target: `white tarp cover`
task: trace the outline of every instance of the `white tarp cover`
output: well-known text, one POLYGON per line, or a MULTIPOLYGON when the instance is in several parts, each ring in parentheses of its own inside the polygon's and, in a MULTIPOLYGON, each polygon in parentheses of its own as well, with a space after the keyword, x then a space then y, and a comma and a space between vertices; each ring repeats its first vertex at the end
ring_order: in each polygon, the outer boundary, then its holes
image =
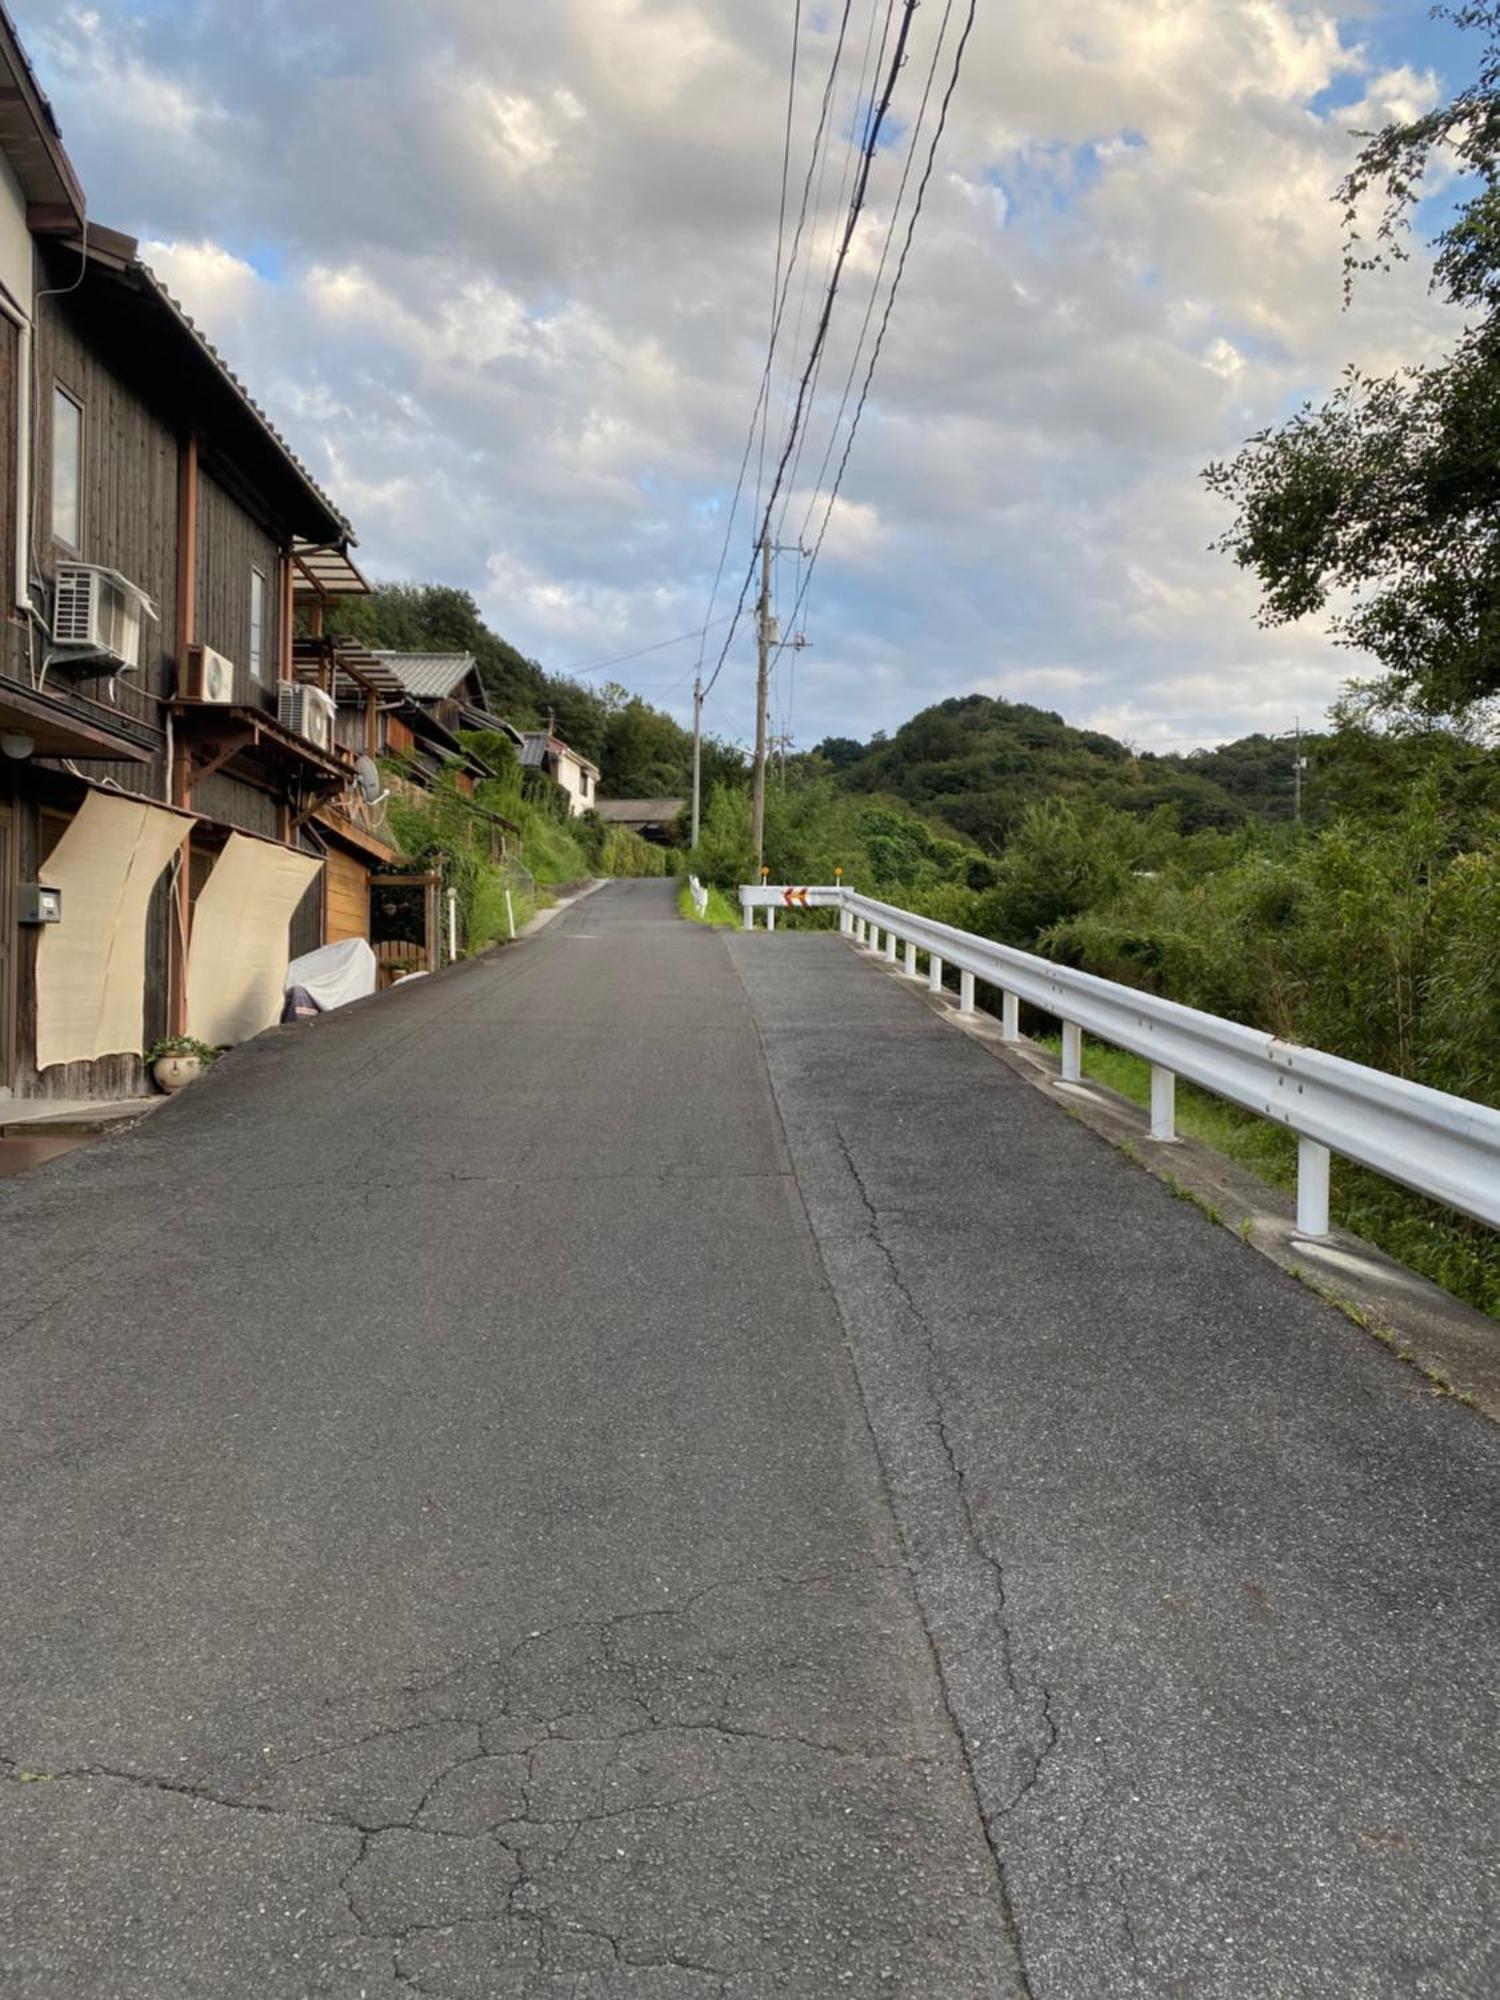
POLYGON ((289 952, 289 924, 299 902, 322 866, 322 859, 233 832, 213 868, 194 908, 188 963, 188 1034, 213 1045, 226 1046, 248 1039, 279 1020, 289 952))
POLYGON ((44 883, 62 892, 62 921, 42 928, 37 954, 37 1068, 43 1068, 142 1049, 146 961, 146 919, 151 894, 165 867, 187 838, 192 818, 125 794, 90 792, 39 873, 44 883))
POLYGON ((361 937, 329 944, 292 961, 288 968, 283 990, 303 989, 322 1012, 330 1011, 375 992, 377 983, 377 959, 368 942, 361 937))

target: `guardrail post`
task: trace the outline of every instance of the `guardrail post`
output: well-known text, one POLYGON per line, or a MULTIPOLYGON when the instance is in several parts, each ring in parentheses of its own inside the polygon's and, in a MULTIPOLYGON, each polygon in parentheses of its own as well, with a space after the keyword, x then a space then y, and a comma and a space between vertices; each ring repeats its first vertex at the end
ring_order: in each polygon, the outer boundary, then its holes
POLYGON ((755 928, 753 907, 747 903, 743 909, 743 926, 746 931, 751 931, 755 928))
POLYGON ((1330 1153, 1327 1147, 1307 1137, 1298 1137, 1297 1230, 1299 1235, 1312 1238, 1327 1237, 1330 1225, 1330 1153))
POLYGON ((929 990, 933 992, 942 992, 943 986, 944 960, 935 954, 929 954, 928 979, 929 990))
POLYGON ((769 931, 774 931, 776 914, 774 906, 768 905, 766 911, 766 929, 769 931))
POLYGON ((1175 1077, 1173 1073, 1154 1064, 1151 1069, 1150 1110, 1152 1139, 1163 1143, 1175 1141, 1175 1077))
POLYGON ((907 977, 917 978, 917 947, 913 942, 907 942, 905 949, 905 962, 904 967, 907 977))
POLYGON ((885 945, 885 956, 889 962, 896 963, 898 950, 898 941, 894 932, 887 931, 885 945))
POLYGON ((1019 1041, 1021 1037, 1019 1022, 1019 995, 1006 990, 1002 996, 1002 1039, 1006 1041, 1019 1041))
POLYGON ((975 1012, 974 995, 974 976, 972 972, 965 970, 960 973, 960 995, 959 1010, 961 1014, 971 1015, 975 1012))
POLYGON ((881 947, 881 931, 879 925, 869 921, 867 925, 866 944, 870 950, 878 953, 881 947))
POLYGON ((1070 1082, 1082 1081, 1082 1031, 1078 1024, 1064 1022, 1062 1028, 1061 1079, 1070 1082))

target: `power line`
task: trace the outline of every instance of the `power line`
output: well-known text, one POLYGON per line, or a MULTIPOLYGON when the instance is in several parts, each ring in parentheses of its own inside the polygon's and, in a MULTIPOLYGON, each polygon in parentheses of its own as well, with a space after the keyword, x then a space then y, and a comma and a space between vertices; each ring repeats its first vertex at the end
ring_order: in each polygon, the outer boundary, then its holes
POLYGON ((578 678, 696 639, 701 639, 712 626, 725 623, 730 615, 725 613, 708 626, 696 627, 689 631, 636 650, 579 666, 570 666, 548 671, 556 678, 578 678))
MULTIPOLYGON (((850 170, 855 156, 855 139, 858 131, 874 43, 874 31, 881 0, 872 0, 858 79, 856 83, 838 188, 829 222, 828 241, 820 288, 826 288, 831 274, 837 240, 837 220, 844 212, 848 191, 850 170)), ((812 233, 815 238, 823 211, 823 190, 833 148, 835 120, 826 121, 826 136, 818 159, 816 184, 812 200, 812 233)), ((814 260, 810 253, 804 264, 792 344, 793 353, 800 350, 814 260)), ((790 420, 792 385, 789 377, 782 421, 790 420)), ((887 37, 895 0, 886 0, 887 18, 887 37)), ((881 56, 883 62, 886 37, 882 37, 881 56)), ((877 61, 876 75, 880 75, 880 65, 877 61)))
POLYGON ((809 386, 825 344, 842 273, 864 203, 880 133, 894 93, 918 0, 904 0, 904 11, 891 66, 876 110, 870 121, 839 250, 814 335, 812 348, 799 384, 790 432, 786 439, 767 500, 754 555, 747 570, 729 632, 704 695, 710 691, 724 666, 753 579, 762 541, 769 537, 772 514, 795 444, 807 402, 809 386))
MULTIPOLYGON (((709 602, 709 626, 727 558, 744 483, 763 409, 769 411, 769 389, 777 344, 805 224, 814 171, 823 137, 853 1, 844 0, 840 24, 825 86, 808 169, 803 182, 798 219, 785 269, 761 378, 737 478, 709 602)), ((733 615, 735 622, 743 614, 748 578, 733 615)), ((722 653, 709 686, 724 663, 722 653)), ((791 120, 791 95, 787 111, 791 120)), ((800 7, 796 21, 800 30, 800 7)))
MULTIPOLYGON (((776 337, 792 140, 801 30, 801 0, 795 0, 778 216, 776 252, 771 300, 769 351, 773 351, 776 337)), ((759 462, 757 467, 756 508, 758 513, 764 477, 766 444, 768 435, 767 408, 763 405, 759 462)))
POLYGON ((878 265, 828 441, 798 534, 799 543, 805 541, 853 390, 900 217, 901 207, 919 148, 933 86, 951 22, 954 0, 947 0, 934 46, 895 197, 878 265))
MULTIPOLYGON (((866 104, 865 87, 874 39, 874 27, 879 11, 879 0, 874 0, 859 79, 856 88, 854 113, 851 117, 835 211, 841 213, 846 197, 850 171, 856 156, 855 143, 860 131, 861 113, 866 138, 874 103, 866 104)), ((782 500, 782 510, 776 526, 777 540, 783 537, 786 518, 795 490, 797 476, 811 425, 805 423, 797 444, 782 500)), ((884 21, 873 73, 878 77, 882 72, 897 0, 886 0, 884 21)), ((830 282, 836 238, 831 233, 823 280, 825 286, 830 282)), ((814 372, 809 404, 815 403, 821 370, 826 354, 826 348, 814 372)))
MULTIPOLYGON (((969 0, 965 24, 955 52, 954 62, 907 227, 905 238, 837 471, 803 583, 801 597, 805 597, 823 545, 867 400, 928 188, 977 12, 977 0, 969 0)), ((794 626, 802 605, 800 597, 789 622, 794 626)))

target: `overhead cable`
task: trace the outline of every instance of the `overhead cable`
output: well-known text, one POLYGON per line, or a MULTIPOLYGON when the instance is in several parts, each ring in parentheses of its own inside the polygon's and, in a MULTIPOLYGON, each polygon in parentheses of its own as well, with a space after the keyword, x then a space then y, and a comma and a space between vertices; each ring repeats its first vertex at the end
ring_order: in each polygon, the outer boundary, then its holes
MULTIPOLYGON (((730 547, 749 462, 764 409, 768 410, 769 390, 776 351, 792 277, 799 254, 813 178, 841 60, 853 0, 845 0, 822 99, 812 152, 803 184, 798 219, 784 269, 762 373, 736 481, 710 597, 705 632, 714 621, 712 616, 730 547)), ((793 96, 789 90, 787 145, 789 149, 793 96)), ((793 63, 796 59, 795 33, 800 29, 800 0, 794 24, 793 63)), ((743 589, 733 617, 736 623, 743 612, 745 595, 743 589)))
POLYGON ((878 265, 843 388, 841 398, 798 533, 798 547, 804 545, 854 387, 901 214, 901 208, 920 144, 935 78, 950 26, 955 0, 946 0, 898 185, 893 203, 878 265))
POLYGON ((789 625, 793 627, 810 584, 849 461, 899 289, 958 81, 976 16, 978 0, 969 0, 966 21, 956 49, 954 62, 909 220, 903 245, 832 488, 828 496, 818 534, 789 625))
MULTIPOLYGON (((835 264, 815 330, 812 348, 798 387, 791 427, 779 460, 757 538, 756 551, 770 533, 771 519, 806 409, 810 383, 825 344, 839 285, 866 194, 880 135, 905 57, 905 51, 918 0, 904 0, 904 11, 891 64, 876 111, 870 122, 835 264)), ((733 641, 755 571, 757 556, 752 554, 728 635, 704 695, 711 689, 720 674, 733 641)))

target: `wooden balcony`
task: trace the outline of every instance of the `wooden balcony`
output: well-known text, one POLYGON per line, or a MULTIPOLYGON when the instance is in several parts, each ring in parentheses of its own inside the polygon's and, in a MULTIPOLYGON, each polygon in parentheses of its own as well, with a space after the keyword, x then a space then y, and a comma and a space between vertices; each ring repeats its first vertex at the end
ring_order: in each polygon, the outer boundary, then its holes
POLYGON ((86 762, 149 762, 162 746, 164 732, 140 715, 86 695, 61 680, 39 687, 0 671, 0 732, 27 736, 34 742, 34 755, 86 762))

